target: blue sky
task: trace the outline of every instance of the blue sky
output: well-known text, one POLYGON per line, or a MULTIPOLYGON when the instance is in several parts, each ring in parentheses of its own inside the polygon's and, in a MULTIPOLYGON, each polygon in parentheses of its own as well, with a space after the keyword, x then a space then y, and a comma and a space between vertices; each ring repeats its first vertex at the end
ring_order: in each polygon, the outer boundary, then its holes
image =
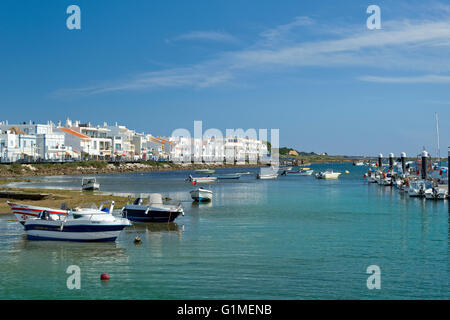
POLYGON ((169 135, 175 128, 186 128, 193 131, 193 120, 202 120, 204 129, 251 128, 280 129, 280 145, 294 147, 302 151, 327 152, 331 154, 370 155, 405 152, 414 156, 425 146, 430 153, 436 154, 434 113, 439 112, 442 156, 450 143, 450 7, 445 2, 401 1, 271 1, 263 0, 229 1, 207 0, 185 1, 15 1, 2 1, 0 16, 0 119, 15 122, 33 120, 37 122, 63 120, 67 117, 95 123, 116 122, 156 135, 169 135), (76 3, 81 9, 81 30, 68 30, 66 26, 66 7, 76 3), (366 8, 374 3, 381 8, 381 30, 368 30, 366 8))

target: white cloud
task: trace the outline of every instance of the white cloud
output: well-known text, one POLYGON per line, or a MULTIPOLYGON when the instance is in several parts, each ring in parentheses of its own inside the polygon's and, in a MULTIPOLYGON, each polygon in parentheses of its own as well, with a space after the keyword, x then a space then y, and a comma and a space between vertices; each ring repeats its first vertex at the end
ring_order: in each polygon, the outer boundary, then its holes
POLYGON ((434 75, 419 75, 421 76, 399 77, 391 77, 369 76, 365 76, 359 77, 359 80, 368 82, 385 83, 413 84, 414 83, 450 83, 450 76, 434 75))

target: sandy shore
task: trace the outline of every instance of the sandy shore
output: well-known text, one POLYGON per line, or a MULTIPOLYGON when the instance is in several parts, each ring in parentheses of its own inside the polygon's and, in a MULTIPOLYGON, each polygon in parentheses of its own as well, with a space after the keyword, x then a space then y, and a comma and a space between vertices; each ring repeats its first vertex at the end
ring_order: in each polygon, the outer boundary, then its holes
MULTIPOLYGON (((85 192, 72 190, 55 190, 45 189, 45 194, 52 194, 48 199, 40 200, 18 200, 2 198, 0 202, 0 214, 12 214, 12 213, 7 203, 7 201, 22 203, 37 206, 55 208, 60 208, 62 203, 66 203, 67 208, 80 207, 90 207, 92 203, 95 203, 98 207, 102 201, 115 200, 115 208, 118 209, 122 208, 128 201, 128 197, 116 196, 109 194, 105 194, 89 192, 85 192)), ((31 189, 9 188, 5 190, 16 191, 23 191, 29 193, 40 193, 44 190, 38 189, 31 189)))

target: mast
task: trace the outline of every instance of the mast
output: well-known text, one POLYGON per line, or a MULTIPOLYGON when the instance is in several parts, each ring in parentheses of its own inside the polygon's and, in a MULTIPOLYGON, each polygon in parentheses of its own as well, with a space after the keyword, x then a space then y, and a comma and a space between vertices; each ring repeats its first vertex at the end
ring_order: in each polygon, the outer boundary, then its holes
POLYGON ((441 157, 440 159, 440 151, 439 134, 439 127, 438 114, 436 111, 435 115, 436 119, 436 127, 437 143, 438 160, 439 165, 441 164, 440 161, 441 157))

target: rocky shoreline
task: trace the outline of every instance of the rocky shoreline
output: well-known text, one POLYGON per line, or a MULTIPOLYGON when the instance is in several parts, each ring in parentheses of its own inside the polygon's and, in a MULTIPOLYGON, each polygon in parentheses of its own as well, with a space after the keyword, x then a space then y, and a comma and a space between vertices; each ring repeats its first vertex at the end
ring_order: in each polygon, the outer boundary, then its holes
POLYGON ((120 173, 135 172, 148 172, 165 171, 186 170, 228 168, 257 167, 266 166, 261 164, 247 164, 243 165, 223 164, 180 164, 156 162, 122 163, 110 163, 99 161, 85 161, 85 162, 59 163, 18 164, 18 163, 6 165, 7 164, 0 165, 0 177, 20 177, 43 176, 68 175, 87 175, 120 173))

